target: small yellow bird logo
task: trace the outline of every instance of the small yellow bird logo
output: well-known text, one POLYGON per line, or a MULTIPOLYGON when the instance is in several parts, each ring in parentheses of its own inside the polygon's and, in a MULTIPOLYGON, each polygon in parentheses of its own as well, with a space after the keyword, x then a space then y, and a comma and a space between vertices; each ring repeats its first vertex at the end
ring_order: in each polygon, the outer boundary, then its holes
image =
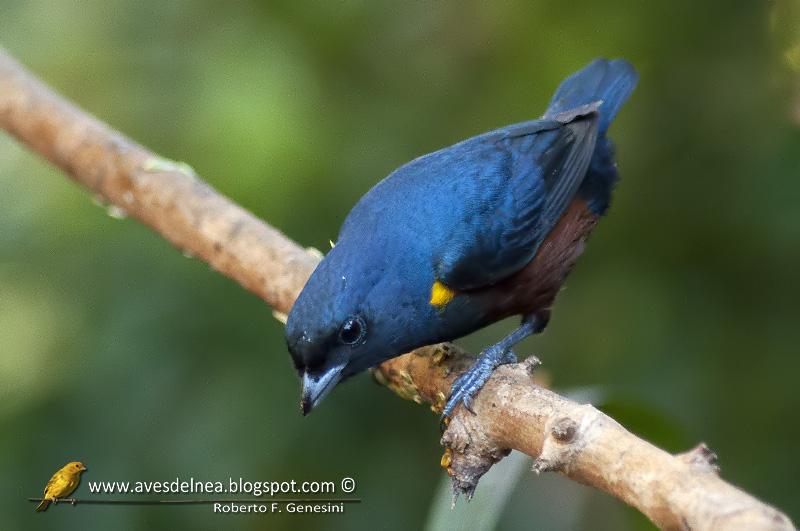
POLYGON ((51 502, 56 503, 59 498, 63 498, 71 494, 77 487, 80 480, 81 473, 87 469, 80 461, 74 461, 67 464, 55 473, 48 482, 45 487, 43 495, 43 499, 36 508, 36 511, 45 511, 51 502))

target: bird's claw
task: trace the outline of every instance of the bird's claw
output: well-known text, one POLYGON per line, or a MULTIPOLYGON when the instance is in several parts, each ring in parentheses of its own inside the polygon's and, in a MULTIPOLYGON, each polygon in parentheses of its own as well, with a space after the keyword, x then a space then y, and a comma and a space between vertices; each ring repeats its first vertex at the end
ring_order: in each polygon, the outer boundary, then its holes
POLYGON ((475 416, 475 412, 473 408, 473 398, 471 395, 467 394, 462 398, 462 403, 467 410, 468 411, 475 416))
POLYGON ((442 412, 440 427, 443 431, 446 426, 445 419, 449 419, 457 406, 462 403, 469 413, 475 414, 473 407, 473 399, 489 378, 496 367, 503 364, 516 362, 516 357, 510 349, 504 351, 497 348, 489 347, 472 366, 455 380, 451 388, 451 393, 442 412))

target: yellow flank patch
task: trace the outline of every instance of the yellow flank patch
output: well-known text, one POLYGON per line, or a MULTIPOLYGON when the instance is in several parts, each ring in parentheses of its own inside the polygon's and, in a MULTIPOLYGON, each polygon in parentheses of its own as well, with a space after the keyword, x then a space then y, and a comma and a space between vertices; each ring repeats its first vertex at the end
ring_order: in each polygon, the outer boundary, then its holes
POLYGON ((441 308, 445 306, 453 299, 456 294, 456 292, 449 288, 438 280, 435 280, 432 286, 430 299, 429 303, 434 307, 441 308))

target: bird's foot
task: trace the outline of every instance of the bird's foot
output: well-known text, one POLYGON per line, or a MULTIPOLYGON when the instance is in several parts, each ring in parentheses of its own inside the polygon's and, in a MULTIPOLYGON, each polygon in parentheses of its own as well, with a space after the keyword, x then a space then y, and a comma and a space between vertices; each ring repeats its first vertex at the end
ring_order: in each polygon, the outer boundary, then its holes
POLYGON ((477 394, 497 367, 504 364, 516 363, 517 359, 513 352, 509 349, 504 350, 496 345, 485 350, 472 366, 455 380, 451 388, 451 394, 443 410, 441 418, 443 426, 454 410, 461 403, 469 412, 474 413, 472 406, 473 397, 477 394))

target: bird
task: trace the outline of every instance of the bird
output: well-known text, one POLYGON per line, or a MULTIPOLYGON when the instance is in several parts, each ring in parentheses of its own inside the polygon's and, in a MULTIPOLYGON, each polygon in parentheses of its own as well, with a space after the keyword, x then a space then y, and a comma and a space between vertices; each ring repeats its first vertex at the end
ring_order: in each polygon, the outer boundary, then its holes
POLYGON ((81 473, 88 470, 80 461, 72 461, 54 473, 44 488, 43 498, 36 508, 36 512, 45 511, 51 502, 56 503, 58 499, 68 496, 75 490, 80 480, 81 473))
POLYGON ((362 196, 344 220, 335 244, 317 266, 291 308, 285 327, 286 344, 301 382, 301 410, 305 416, 339 383, 360 372, 419 347, 454 340, 502 319, 521 315, 521 323, 510 334, 484 350, 471 367, 455 380, 441 416, 445 421, 460 404, 472 411, 473 400, 497 366, 517 361, 513 347, 524 338, 542 332, 549 321, 552 304, 599 219, 607 212, 618 175, 613 145, 606 132, 639 79, 635 68, 625 59, 596 59, 561 82, 542 117, 490 131, 419 157, 399 167, 362 196))

